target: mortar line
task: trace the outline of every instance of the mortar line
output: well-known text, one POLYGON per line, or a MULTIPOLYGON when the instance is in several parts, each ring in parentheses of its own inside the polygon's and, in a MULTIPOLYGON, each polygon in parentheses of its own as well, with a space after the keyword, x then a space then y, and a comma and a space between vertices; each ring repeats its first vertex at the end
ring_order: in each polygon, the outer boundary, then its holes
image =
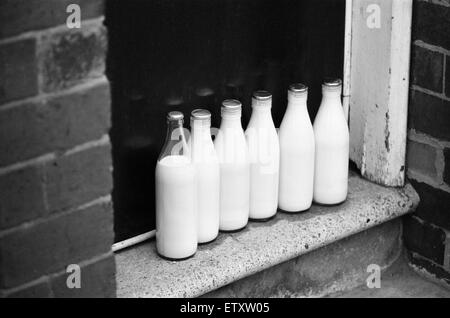
POLYGON ((408 132, 408 139, 414 141, 422 143, 427 144, 434 147, 439 149, 450 148, 450 141, 441 140, 433 137, 424 133, 418 132, 414 129, 409 129, 408 132))
MULTIPOLYGON (((10 288, 2 289, 1 288, 0 292, 7 296, 14 293, 45 282, 49 284, 50 294, 52 296, 54 296, 53 290, 51 282, 51 279, 57 277, 57 276, 66 274, 66 267, 62 270, 61 270, 43 275, 37 278, 22 284, 10 288)), ((87 266, 91 265, 106 259, 115 254, 111 251, 103 253, 81 261, 77 263, 81 268, 87 266)))
POLYGON ((57 159, 58 158, 68 156, 87 150, 111 144, 110 143, 109 134, 103 134, 99 139, 93 140, 88 141, 82 144, 77 145, 67 150, 60 152, 53 152, 49 153, 33 158, 22 161, 6 166, 0 167, 0 176, 19 170, 30 167, 36 166, 40 164, 44 164, 57 159))
POLYGON ((56 212, 43 216, 33 220, 27 221, 13 227, 6 229, 0 231, 0 239, 15 232, 23 230, 45 223, 77 212, 92 207, 103 204, 107 204, 112 202, 112 197, 110 193, 106 195, 102 196, 83 204, 73 208, 70 208, 64 211, 56 212))
POLYGON ((8 102, 0 106, 0 112, 23 106, 32 103, 36 104, 40 102, 60 97, 63 97, 71 94, 80 92, 103 85, 104 84, 109 84, 109 82, 105 75, 95 78, 90 79, 85 82, 78 84, 62 90, 47 93, 43 93, 22 99, 8 102))
POLYGON ((441 190, 445 192, 450 193, 450 186, 442 182, 443 183, 438 183, 437 181, 432 178, 421 173, 413 170, 412 169, 408 169, 407 173, 407 177, 414 180, 418 182, 424 183, 436 189, 441 190))
POLYGON ((412 85, 411 87, 413 91, 414 90, 438 98, 446 101, 450 101, 450 98, 445 96, 443 93, 437 93, 428 89, 426 89, 416 85, 412 85))
POLYGON ((54 26, 49 27, 36 30, 31 30, 20 33, 0 40, 0 45, 12 43, 18 41, 25 39, 36 38, 40 37, 43 34, 54 34, 66 30, 78 30, 82 31, 84 27, 88 27, 96 25, 103 25, 104 15, 101 15, 96 17, 83 20, 81 20, 81 29, 69 29, 65 23, 54 26))
POLYGON ((450 55, 450 51, 442 47, 430 44, 427 43, 421 40, 415 40, 414 43, 414 45, 419 47, 427 49, 431 51, 441 53, 445 55, 450 55))

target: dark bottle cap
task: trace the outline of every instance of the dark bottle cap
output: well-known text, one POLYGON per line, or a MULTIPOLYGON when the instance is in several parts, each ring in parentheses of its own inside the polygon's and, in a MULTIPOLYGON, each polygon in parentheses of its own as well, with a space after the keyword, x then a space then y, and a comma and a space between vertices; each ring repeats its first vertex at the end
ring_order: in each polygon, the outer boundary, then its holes
POLYGON ((341 86, 342 85, 342 81, 340 79, 334 78, 326 78, 324 81, 323 85, 327 87, 329 87, 336 88, 341 86))
POLYGON ((172 111, 168 113, 167 118, 168 121, 183 120, 184 118, 184 114, 178 111, 172 111))
POLYGON ((253 93, 253 98, 257 100, 263 101, 270 100, 272 97, 272 93, 271 95, 268 91, 260 90, 253 93))
POLYGON ((308 92, 308 87, 305 85, 301 83, 296 83, 289 86, 289 91, 293 93, 303 93, 308 92))
POLYGON ((211 118, 211 114, 208 110, 202 109, 197 109, 191 112, 191 119, 196 120, 210 120, 211 118))
POLYGON ((233 99, 227 99, 222 102, 222 110, 229 112, 236 112, 241 110, 242 106, 241 102, 237 100, 233 99))

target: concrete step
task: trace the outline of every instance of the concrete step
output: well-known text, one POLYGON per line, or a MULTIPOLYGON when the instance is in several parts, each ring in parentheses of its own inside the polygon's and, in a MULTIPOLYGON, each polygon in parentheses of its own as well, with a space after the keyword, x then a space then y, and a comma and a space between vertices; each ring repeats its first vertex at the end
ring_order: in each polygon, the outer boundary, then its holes
POLYGON ((371 272, 367 273, 368 265, 377 264, 382 271, 388 268, 400 257, 402 250, 402 244, 401 239, 402 227, 400 219, 395 219, 321 248, 237 281, 202 296, 205 297, 320 297, 341 291, 348 291, 365 284, 371 272))
POLYGON ((380 288, 368 288, 366 284, 360 286, 349 291, 335 293, 328 296, 331 298, 450 298, 450 289, 447 285, 439 284, 427 278, 421 276, 409 266, 406 253, 402 253, 396 262, 382 273, 381 278, 380 288))

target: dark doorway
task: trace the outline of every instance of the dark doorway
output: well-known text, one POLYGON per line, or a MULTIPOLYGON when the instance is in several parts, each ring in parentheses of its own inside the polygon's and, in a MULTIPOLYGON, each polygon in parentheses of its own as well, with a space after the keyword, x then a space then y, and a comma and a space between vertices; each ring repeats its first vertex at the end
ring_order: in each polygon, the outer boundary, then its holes
POLYGON ((218 127, 220 120, 220 102, 226 98, 237 98, 243 102, 243 124, 245 128, 251 113, 250 103, 252 91, 259 89, 265 89, 273 93, 273 116, 277 127, 280 123, 286 107, 287 86, 294 82, 303 82, 310 87, 308 108, 311 118, 315 117, 321 98, 321 83, 324 77, 342 77, 343 64, 345 16, 345 0, 121 0, 108 0, 107 4, 106 19, 109 35, 108 75, 112 89, 112 124, 111 137, 113 146, 114 184, 113 196, 115 215, 115 242, 120 241, 154 229, 154 170, 157 158, 163 142, 166 127, 165 116, 170 110, 182 110, 188 123, 190 111, 196 108, 207 108, 213 113, 213 126, 218 127))

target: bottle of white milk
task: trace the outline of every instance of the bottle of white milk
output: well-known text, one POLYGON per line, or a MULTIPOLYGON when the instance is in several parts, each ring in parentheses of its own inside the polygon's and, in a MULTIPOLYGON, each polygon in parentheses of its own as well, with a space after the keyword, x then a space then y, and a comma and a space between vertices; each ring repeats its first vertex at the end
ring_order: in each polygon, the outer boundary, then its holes
POLYGON ((341 101, 341 96, 342 84, 341 80, 326 80, 322 86, 322 101, 314 123, 315 142, 316 146, 315 167, 314 194, 314 201, 320 204, 329 205, 339 204, 345 201, 347 196, 348 184, 349 148, 349 133, 347 123, 341 101))
POLYGON ((195 168, 196 186, 197 200, 196 198, 197 221, 198 243, 207 243, 214 240, 218 236, 219 226, 220 200, 220 168, 218 159, 211 136, 211 114, 208 110, 198 109, 191 112, 191 136, 190 141, 192 162, 195 168))
POLYGON ((194 167, 191 162, 190 154, 183 129, 183 114, 180 112, 170 112, 167 117, 168 128, 165 143, 162 151, 157 163, 155 176, 156 186, 156 244, 158 253, 162 256, 169 259, 176 260, 184 259, 193 256, 197 249, 197 222, 195 206, 196 193, 195 188, 195 172, 194 167))
POLYGON ((250 219, 260 221, 268 220, 276 214, 278 203, 279 165, 280 152, 278 135, 271 115, 272 99, 271 94, 265 91, 258 91, 253 94, 252 103, 252 114, 247 128, 245 133, 249 149, 250 161, 250 211, 249 215, 250 219))
POLYGON ((292 213, 306 211, 311 207, 313 196, 314 172, 315 143, 314 138, 314 132, 308 112, 307 107, 308 87, 302 84, 294 84, 289 87, 288 96, 288 105, 279 130, 280 148, 280 172, 279 201, 278 205, 280 210, 292 213))
POLYGON ((216 151, 219 158, 220 166, 220 218, 219 227, 221 231, 237 231, 243 229, 248 224, 249 210, 250 186, 250 173, 248 149, 243 129, 241 123, 241 110, 242 106, 240 102, 236 100, 225 100, 222 105, 221 112, 222 119, 219 132, 214 142, 216 151))

